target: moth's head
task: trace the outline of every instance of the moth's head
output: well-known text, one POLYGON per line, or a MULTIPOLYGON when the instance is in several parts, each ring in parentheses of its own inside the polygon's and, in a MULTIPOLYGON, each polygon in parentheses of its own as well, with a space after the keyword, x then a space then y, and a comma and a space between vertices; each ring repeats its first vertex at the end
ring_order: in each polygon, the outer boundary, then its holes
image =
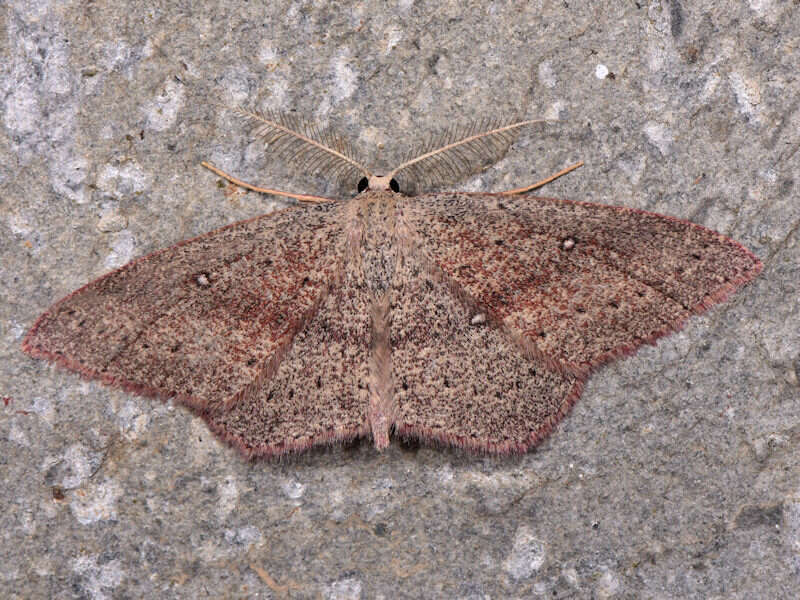
POLYGON ((367 190, 391 191, 397 193, 400 191, 398 182, 390 175, 383 176, 379 175, 370 175, 367 177, 362 177, 358 184, 358 194, 367 190))

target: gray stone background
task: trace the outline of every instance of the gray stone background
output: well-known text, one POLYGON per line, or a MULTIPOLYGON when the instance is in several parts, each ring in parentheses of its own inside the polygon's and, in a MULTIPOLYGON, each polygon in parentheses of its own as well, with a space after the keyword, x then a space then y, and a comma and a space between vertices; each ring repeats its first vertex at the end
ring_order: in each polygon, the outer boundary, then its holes
POLYGON ((800 25, 798 0, 619 2, 258 2, 195 3, 14 0, 0 4, 0 423, 0 597, 13 598, 259 597, 264 598, 791 598, 800 586, 799 332, 800 25), (736 238, 764 260, 765 270, 755 282, 675 335, 597 373, 569 417, 546 442, 528 455, 504 460, 400 443, 379 454, 367 442, 270 462, 246 463, 185 410, 97 385, 20 353, 21 338, 39 314, 71 290, 133 258, 225 224, 284 206, 284 200, 231 190, 198 164, 207 159, 255 183, 302 193, 335 193, 328 182, 267 159, 244 126, 218 106, 239 104, 301 113, 344 132, 376 164, 389 164, 442 127, 478 116, 510 113, 564 120, 526 133, 499 164, 458 187, 467 190, 501 190, 530 183, 582 158, 587 166, 545 188, 543 194, 636 207, 686 218, 736 238))

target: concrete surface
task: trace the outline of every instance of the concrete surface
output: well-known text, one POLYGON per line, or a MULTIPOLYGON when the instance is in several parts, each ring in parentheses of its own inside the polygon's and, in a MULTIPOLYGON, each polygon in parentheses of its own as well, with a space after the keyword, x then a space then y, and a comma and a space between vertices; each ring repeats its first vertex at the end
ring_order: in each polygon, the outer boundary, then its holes
POLYGON ((12 0, 0 5, 0 460, 0 596, 4 598, 538 598, 791 598, 800 585, 800 334, 800 200, 800 22, 797 1, 552 2, 256 2, 199 3, 12 0), (413 144, 455 121, 509 112, 565 119, 522 137, 503 161, 458 189, 501 190, 535 181, 581 158, 587 166, 546 188, 546 195, 621 204, 687 218, 735 237, 762 258, 766 269, 754 283, 677 334, 595 374, 572 414, 538 450, 511 460, 396 444, 380 455, 365 442, 275 462, 246 463, 186 411, 91 383, 20 353, 21 337, 41 312, 68 292, 137 256, 216 227, 283 206, 282 200, 228 190, 198 164, 205 158, 253 182, 303 193, 333 193, 326 182, 266 159, 240 123, 218 108, 218 103, 292 110, 338 128, 379 164, 392 164, 413 144))

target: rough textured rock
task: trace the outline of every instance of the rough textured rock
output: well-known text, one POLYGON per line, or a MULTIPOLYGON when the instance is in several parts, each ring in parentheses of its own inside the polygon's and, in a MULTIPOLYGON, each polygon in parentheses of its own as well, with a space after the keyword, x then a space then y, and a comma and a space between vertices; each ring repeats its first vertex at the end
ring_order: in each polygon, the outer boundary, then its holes
POLYGON ((466 597, 788 598, 800 584, 800 386, 800 289, 800 115, 797 61, 800 27, 793 2, 620 3, 617 7, 568 4, 369 2, 351 4, 232 2, 214 10, 166 3, 10 2, 0 6, 0 485, 0 597, 61 597, 466 597), (333 185, 269 160, 220 103, 299 112, 348 135, 379 170, 452 122, 489 113, 563 118, 564 122, 523 136, 500 163, 457 189, 502 190, 532 182, 582 158, 588 165, 547 187, 545 195, 631 206, 691 220, 737 239, 765 261, 763 274, 728 302, 689 322, 683 331, 598 372, 559 431, 535 451, 516 459, 482 458, 433 448, 393 445, 382 454, 361 443, 276 462, 246 463, 183 409, 106 388, 22 355, 19 342, 36 317, 55 300, 112 268, 190 236, 283 206, 282 200, 233 190, 198 165, 205 159, 252 182, 299 193, 336 194, 333 185))

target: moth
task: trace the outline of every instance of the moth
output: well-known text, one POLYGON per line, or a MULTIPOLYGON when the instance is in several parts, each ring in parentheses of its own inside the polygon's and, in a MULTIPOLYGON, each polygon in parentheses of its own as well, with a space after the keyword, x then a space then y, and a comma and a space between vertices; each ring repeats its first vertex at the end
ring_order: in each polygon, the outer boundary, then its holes
POLYGON ((298 199, 298 205, 213 231, 138 259, 90 283, 55 304, 37 320, 23 342, 24 352, 137 394, 175 400, 204 418, 211 430, 247 457, 274 456, 366 436, 379 450, 388 447, 391 434, 493 454, 522 453, 541 441, 570 410, 592 370, 677 329, 690 317, 719 302, 759 273, 763 264, 742 245, 716 232, 684 220, 628 208, 524 195, 528 188, 498 193, 402 193, 465 175, 505 152, 519 131, 535 121, 481 122, 451 131, 385 175, 371 174, 343 139, 296 117, 238 110, 255 124, 268 152, 315 172, 358 183, 356 196, 345 201, 253 187, 208 166, 237 184, 298 199))

